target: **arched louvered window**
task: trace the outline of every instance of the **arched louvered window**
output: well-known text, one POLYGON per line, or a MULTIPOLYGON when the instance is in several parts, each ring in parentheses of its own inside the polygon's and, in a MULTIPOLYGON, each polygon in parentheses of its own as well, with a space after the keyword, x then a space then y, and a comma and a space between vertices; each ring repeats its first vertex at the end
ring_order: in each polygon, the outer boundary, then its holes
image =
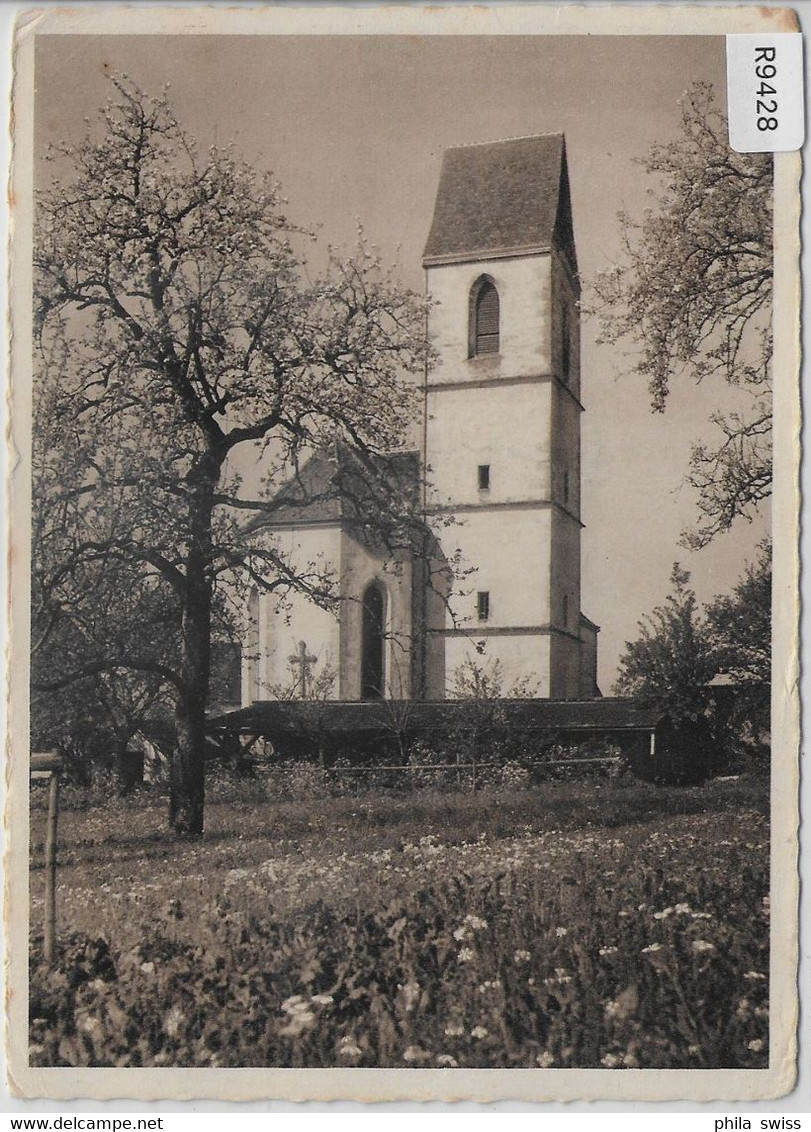
POLYGON ((499 296, 495 285, 487 277, 482 277, 475 283, 471 293, 471 309, 470 356, 499 353, 499 296))

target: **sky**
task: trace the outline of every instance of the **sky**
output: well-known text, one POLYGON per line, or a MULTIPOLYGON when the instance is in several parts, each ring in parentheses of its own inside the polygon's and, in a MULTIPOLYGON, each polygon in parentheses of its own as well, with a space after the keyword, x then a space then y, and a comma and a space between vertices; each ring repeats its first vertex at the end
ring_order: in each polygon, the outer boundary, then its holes
MULTIPOLYGON (((559 36, 42 36, 37 40, 35 145, 40 158, 48 142, 82 139, 86 123, 111 94, 107 73, 124 72, 151 94, 170 82, 169 97, 181 124, 203 144, 234 142, 241 157, 280 180, 290 219, 307 227, 318 226, 324 243, 354 245, 357 221, 388 262, 397 262, 403 283, 422 290, 421 257, 431 220, 442 154, 448 146, 556 131, 565 132, 579 268, 587 303, 590 279, 620 256, 619 210, 638 218, 649 202, 650 181, 637 163, 655 142, 672 139, 679 130, 679 100, 693 80, 712 81, 721 107, 725 98, 724 40, 719 37, 559 36)), ((637 621, 665 598, 674 560, 690 571, 700 601, 731 590, 767 530, 768 517, 739 525, 701 551, 687 552, 678 538, 696 520, 695 497, 683 484, 692 443, 713 436, 710 414, 733 395, 715 386, 674 385, 665 414, 652 414, 643 379, 626 374, 634 358, 616 347, 599 346, 595 320, 582 324, 582 424, 583 612, 599 625, 599 683, 609 693, 624 644, 638 635, 637 621)))

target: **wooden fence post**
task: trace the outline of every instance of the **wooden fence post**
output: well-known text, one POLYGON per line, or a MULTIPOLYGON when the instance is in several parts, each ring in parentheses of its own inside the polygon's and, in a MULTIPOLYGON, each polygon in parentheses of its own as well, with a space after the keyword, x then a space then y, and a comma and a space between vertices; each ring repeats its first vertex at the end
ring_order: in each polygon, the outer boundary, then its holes
POLYGON ((45 901, 44 924, 44 955, 47 965, 53 965, 56 955, 56 901, 59 777, 63 761, 56 751, 31 755, 31 778, 47 778, 49 782, 48 805, 45 844, 45 901))
POLYGON ((50 777, 45 849, 45 869, 46 895, 44 935, 44 948, 46 961, 50 966, 54 962, 56 950, 56 889, 57 867, 57 836, 59 789, 59 775, 53 772, 50 777))

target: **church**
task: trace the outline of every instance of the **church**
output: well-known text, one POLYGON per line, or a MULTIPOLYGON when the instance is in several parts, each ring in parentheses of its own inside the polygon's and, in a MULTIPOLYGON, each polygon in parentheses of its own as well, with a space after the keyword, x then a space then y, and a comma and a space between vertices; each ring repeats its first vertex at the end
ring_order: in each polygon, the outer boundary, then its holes
POLYGON ((392 454, 387 470, 419 500, 429 553, 418 555, 359 536, 356 518, 359 478, 350 453, 315 454, 298 474, 307 502, 284 509, 266 525, 276 542, 300 565, 317 562, 335 577, 339 597, 337 613, 298 593, 283 604, 271 594, 252 594, 241 669, 242 705, 291 697, 355 701, 383 699, 437 701, 453 696, 455 679, 469 662, 492 671, 497 661, 505 696, 520 686, 539 699, 580 700, 597 697, 597 627, 581 612, 580 419, 582 415, 578 275, 564 136, 547 134, 451 148, 444 155, 433 217, 422 259, 431 308, 428 331, 439 361, 425 376, 420 451, 392 454), (347 492, 328 489, 341 481, 349 485, 347 492))

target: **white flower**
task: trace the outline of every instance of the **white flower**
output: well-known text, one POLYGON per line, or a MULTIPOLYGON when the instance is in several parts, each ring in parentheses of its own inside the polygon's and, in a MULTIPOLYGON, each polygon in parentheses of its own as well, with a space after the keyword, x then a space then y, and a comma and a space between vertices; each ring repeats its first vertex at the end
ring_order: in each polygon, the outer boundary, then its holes
POLYGON ((672 915, 675 910, 671 907, 667 907, 661 911, 653 913, 653 918, 659 920, 665 919, 672 915))
POLYGON ((663 949, 663 945, 659 942, 655 942, 642 949, 641 954, 655 953, 663 949))
POLYGON ((764 1047, 764 1041, 760 1039, 756 1039, 749 1042, 747 1048, 751 1051, 756 1052, 760 1052, 764 1047))
POLYGON ((142 972, 146 974, 150 974, 154 973, 155 967, 154 962, 143 962, 140 968, 142 972))
POLYGON ((410 1045, 405 1051, 403 1055, 404 1060, 411 1062, 419 1062, 424 1061, 430 1058, 430 1053, 417 1045, 410 1045))
POLYGON ((185 1020, 185 1016, 178 1006, 174 1005, 167 1013, 164 1018, 164 1030, 171 1039, 177 1037, 185 1020))
POLYGON ((514 956, 514 963, 518 964, 529 961, 531 958, 531 954, 528 950, 520 949, 515 951, 514 956))
POLYGON ((553 1055, 546 1050, 536 1057, 536 1061, 539 1066, 543 1068, 548 1068, 554 1065, 555 1060, 553 1055))
POLYGON ((311 996, 311 1002, 321 1005, 327 1005, 334 1002, 333 996, 325 994, 318 994, 311 996))
POLYGON ((599 955, 604 956, 616 954, 618 952, 618 948, 615 946, 609 946, 607 947, 603 947, 599 949, 599 955))
POLYGON ((558 927, 554 930, 557 937, 565 937, 568 933, 568 929, 564 927, 558 927))
POLYGON ((455 1024, 450 1024, 445 1028, 444 1032, 446 1036, 457 1037, 464 1034, 464 1029, 461 1025, 455 1024))
POLYGON ((295 995, 287 998, 281 1005, 281 1010, 289 1014, 294 1015, 309 1012, 309 1005, 301 995, 295 995))
POLYGON ((743 977, 748 980, 754 981, 757 980, 766 980, 766 975, 756 971, 752 970, 745 973, 743 977))
POLYGON ((608 1068, 615 1068, 621 1064, 621 1060, 620 1057, 614 1054, 608 1053, 601 1060, 602 1065, 608 1068))
POLYGON ((462 948, 458 954, 458 958, 459 962, 463 963, 471 961, 475 956, 475 952, 469 948, 462 948))
POLYGON ((690 906, 686 903, 677 903, 674 909, 675 913, 680 914, 690 914, 690 906))
POLYGON ((360 1047, 352 1037, 348 1036, 344 1036, 341 1040, 339 1047, 339 1056, 357 1058, 363 1055, 360 1047))
POLYGON ((458 1067, 458 1063, 455 1058, 448 1054, 441 1054, 436 1057, 438 1065, 445 1067, 456 1068, 458 1067))
POLYGON ((412 980, 405 984, 398 984, 399 991, 402 993, 404 1007, 407 1012, 411 1012, 418 1003, 420 998, 420 987, 418 983, 412 980))
POLYGON ((489 1031, 485 1027, 478 1025, 471 1030, 471 1036, 477 1039, 482 1040, 488 1037, 489 1031))
POLYGON ((715 950, 714 945, 708 941, 701 939, 697 939, 692 942, 692 949, 698 953, 711 951, 715 950))

